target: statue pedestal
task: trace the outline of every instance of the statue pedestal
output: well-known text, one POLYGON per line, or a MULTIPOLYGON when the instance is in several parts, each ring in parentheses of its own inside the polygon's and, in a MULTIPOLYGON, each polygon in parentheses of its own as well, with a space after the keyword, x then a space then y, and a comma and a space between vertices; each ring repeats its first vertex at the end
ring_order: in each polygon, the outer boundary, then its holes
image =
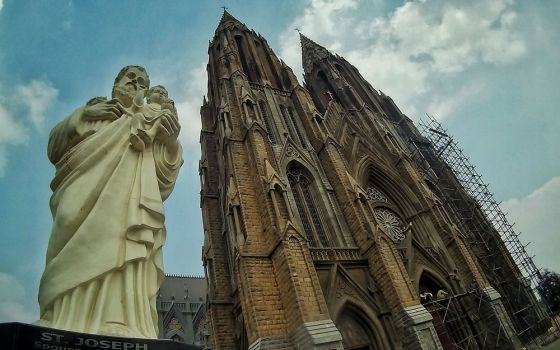
POLYGON ((20 323, 0 323, 0 349, 7 350, 202 350, 202 348, 192 345, 184 344, 168 340, 116 337, 74 332, 32 325, 20 323))

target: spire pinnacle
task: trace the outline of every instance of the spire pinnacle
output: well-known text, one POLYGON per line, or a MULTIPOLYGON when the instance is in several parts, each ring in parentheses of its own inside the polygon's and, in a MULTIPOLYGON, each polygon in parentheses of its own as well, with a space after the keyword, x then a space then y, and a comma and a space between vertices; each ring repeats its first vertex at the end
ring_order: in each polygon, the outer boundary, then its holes
POLYGON ((316 63, 327 57, 331 54, 326 48, 318 44, 304 35, 298 29, 302 50, 302 60, 303 66, 305 73, 310 73, 314 63, 316 63))
POLYGON ((223 13, 219 23, 218 26, 219 27, 224 24, 231 21, 231 22, 235 22, 240 24, 243 25, 243 24, 228 12, 228 8, 224 6, 220 7, 223 9, 223 13))

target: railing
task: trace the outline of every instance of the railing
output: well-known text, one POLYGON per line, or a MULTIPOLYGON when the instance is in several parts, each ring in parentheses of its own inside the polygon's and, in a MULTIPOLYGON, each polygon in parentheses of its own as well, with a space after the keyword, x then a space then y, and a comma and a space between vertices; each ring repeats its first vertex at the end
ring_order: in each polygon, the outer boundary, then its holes
POLYGON ((159 309, 162 310, 168 311, 172 306, 173 305, 177 309, 182 312, 196 312, 198 309, 201 303, 197 302, 189 302, 191 303, 183 302, 160 302, 159 305, 159 309))
POLYGON ((160 302, 160 309, 167 310, 170 308, 172 303, 170 302, 160 302))
POLYGON ((361 260, 365 259, 359 254, 359 248, 310 248, 311 256, 314 261, 338 261, 361 260))
POLYGON ((250 82, 249 84, 252 89, 256 90, 263 91, 263 86, 259 84, 250 82))
MULTIPOLYGON (((269 88, 274 92, 272 93, 274 93, 278 95, 287 97, 291 94, 289 93, 291 92, 272 87, 269 88)), ((264 91, 264 86, 260 84, 252 82, 249 82, 251 89, 255 90, 264 91)))

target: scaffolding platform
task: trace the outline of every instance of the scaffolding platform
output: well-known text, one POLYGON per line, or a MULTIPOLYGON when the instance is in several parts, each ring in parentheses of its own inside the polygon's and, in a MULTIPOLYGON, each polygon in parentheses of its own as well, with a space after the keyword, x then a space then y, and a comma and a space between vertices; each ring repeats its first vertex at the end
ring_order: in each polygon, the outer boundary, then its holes
MULTIPOLYGON (((546 337, 557 333, 560 327, 550 311, 541 301, 537 288, 541 279, 541 273, 519 238, 520 234, 515 230, 487 185, 456 142, 437 120, 430 116, 419 123, 419 127, 422 137, 418 139, 408 139, 412 157, 418 169, 436 196, 438 196, 449 214, 471 246, 490 282, 500 294, 519 338, 527 348, 538 348, 546 337)), ((475 339, 487 349, 498 349, 499 338, 504 336, 500 329, 495 329, 492 334, 476 334, 460 337, 460 343, 455 342, 455 349, 475 349, 472 341, 475 339), (493 346, 482 339, 489 339, 497 336, 498 342, 493 346)), ((450 299, 456 300, 473 296, 472 295, 454 296, 450 299)), ((432 307, 442 304, 438 300, 432 307)))

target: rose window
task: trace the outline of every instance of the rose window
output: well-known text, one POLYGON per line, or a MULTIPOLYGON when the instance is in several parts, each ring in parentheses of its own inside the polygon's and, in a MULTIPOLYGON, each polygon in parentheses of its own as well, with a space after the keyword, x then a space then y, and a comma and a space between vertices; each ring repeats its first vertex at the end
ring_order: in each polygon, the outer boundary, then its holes
POLYGON ((391 210, 387 208, 379 207, 374 209, 374 213, 375 217, 379 224, 383 226, 390 235, 392 239, 396 242, 402 241, 405 237, 404 231, 405 231, 402 220, 391 210))

